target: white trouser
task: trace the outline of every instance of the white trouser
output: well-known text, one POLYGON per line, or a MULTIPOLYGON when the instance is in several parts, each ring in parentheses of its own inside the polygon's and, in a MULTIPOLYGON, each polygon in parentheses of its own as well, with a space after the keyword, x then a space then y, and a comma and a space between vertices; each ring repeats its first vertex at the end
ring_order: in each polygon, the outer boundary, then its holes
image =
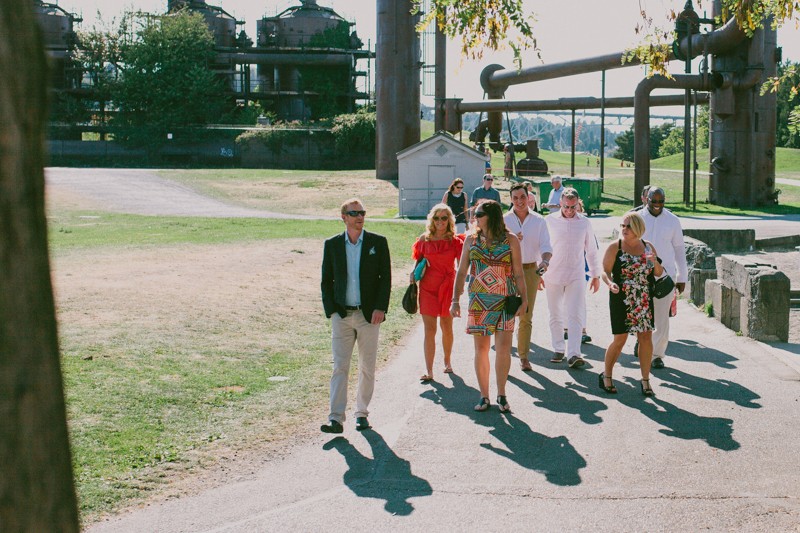
POLYGON ((669 339, 669 312, 673 296, 672 292, 670 294, 660 299, 653 298, 654 324, 655 330, 653 334, 653 357, 664 357, 667 347, 669 339))
POLYGON ((550 317, 549 322, 553 352, 567 353, 568 357, 581 355, 581 333, 582 327, 581 322, 585 312, 586 302, 585 297, 586 291, 584 278, 582 277, 565 285, 555 284, 546 280, 546 292, 550 317), (566 344, 563 337, 565 322, 568 333, 568 339, 566 344))
POLYGON ((355 417, 367 417, 369 403, 373 394, 375 369, 380 325, 374 325, 366 321, 361 310, 347 311, 347 317, 341 318, 336 312, 331 316, 332 336, 333 370, 330 386, 330 409, 329 419, 342 423, 346 420, 347 393, 350 365, 355 343, 358 343, 359 360, 358 364, 359 372, 355 417))

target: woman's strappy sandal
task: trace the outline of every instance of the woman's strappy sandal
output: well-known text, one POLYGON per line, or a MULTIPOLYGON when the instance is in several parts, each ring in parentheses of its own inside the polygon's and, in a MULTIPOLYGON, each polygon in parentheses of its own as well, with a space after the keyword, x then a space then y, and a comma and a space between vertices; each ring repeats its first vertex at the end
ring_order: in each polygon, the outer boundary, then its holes
POLYGON ((653 390, 650 385, 650 380, 648 379, 642 379, 640 383, 641 387, 641 391, 644 396, 651 397, 655 396, 655 394, 653 390), (645 387, 645 382, 647 383, 647 387, 645 387))
POLYGON ((475 411, 485 411, 489 408, 490 404, 490 400, 486 397, 482 397, 480 400, 479 404, 477 404, 474 408, 475 411))

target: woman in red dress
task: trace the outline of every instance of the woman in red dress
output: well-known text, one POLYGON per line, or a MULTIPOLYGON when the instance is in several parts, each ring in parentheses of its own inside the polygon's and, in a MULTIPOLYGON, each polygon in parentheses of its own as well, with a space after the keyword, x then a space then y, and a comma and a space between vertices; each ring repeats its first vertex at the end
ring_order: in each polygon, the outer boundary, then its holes
MULTIPOLYGON (((461 255, 463 235, 455 235, 455 218, 452 211, 446 204, 441 203, 434 206, 428 214, 426 230, 413 245, 412 256, 415 261, 423 259, 427 260, 427 267, 419 285, 419 308, 424 322, 424 349, 426 372, 420 379, 424 382, 433 381, 433 364, 436 350, 435 339, 437 328, 437 321, 442 333, 442 345, 444 356, 444 373, 452 373, 451 356, 453 341, 453 319, 449 312, 451 301, 457 261, 461 255)), ((412 271, 411 280, 415 277, 412 271)))

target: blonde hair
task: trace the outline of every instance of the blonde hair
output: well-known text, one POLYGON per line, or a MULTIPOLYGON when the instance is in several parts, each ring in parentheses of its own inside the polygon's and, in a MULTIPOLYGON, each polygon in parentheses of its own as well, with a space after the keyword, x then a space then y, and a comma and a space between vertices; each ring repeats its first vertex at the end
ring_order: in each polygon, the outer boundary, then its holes
POLYGON ((343 215, 348 211, 347 207, 351 204, 356 203, 362 204, 362 208, 364 206, 363 202, 359 199, 354 197, 344 201, 344 202, 341 206, 341 214, 343 215))
POLYGON ((638 213, 634 212, 629 212, 624 215, 622 221, 624 224, 626 219, 627 220, 631 230, 637 238, 641 238, 644 233, 646 229, 645 223, 642 217, 638 213))
POLYGON ((423 236, 427 241, 436 231, 435 223, 433 217, 442 211, 446 212, 448 219, 448 223, 444 238, 451 239, 455 236, 455 218, 451 208, 446 204, 440 203, 433 206, 427 216, 427 223, 425 233, 424 231, 423 236))

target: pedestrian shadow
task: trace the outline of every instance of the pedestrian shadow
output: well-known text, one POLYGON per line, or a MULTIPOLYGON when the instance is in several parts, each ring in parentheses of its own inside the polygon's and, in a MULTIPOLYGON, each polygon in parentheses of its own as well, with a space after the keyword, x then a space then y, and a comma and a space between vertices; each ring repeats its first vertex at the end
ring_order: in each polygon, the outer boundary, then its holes
POLYGON ((726 451, 732 451, 740 448, 740 444, 732 437, 733 429, 733 419, 702 416, 680 408, 655 396, 647 400, 640 394, 640 381, 630 377, 626 377, 624 382, 615 382, 619 393, 613 396, 622 404, 638 411, 665 428, 658 431, 664 435, 687 440, 701 440, 707 443, 710 447, 726 451))
POLYGON ((438 382, 432 382, 432 388, 422 393, 421 397, 428 399, 440 405, 448 411, 468 417, 477 424, 488 428, 490 434, 501 443, 502 447, 483 442, 480 446, 516 463, 521 467, 541 473, 552 484, 564 486, 575 486, 581 483, 579 470, 586 467, 586 461, 569 442, 566 436, 550 437, 534 431, 523 421, 509 413, 499 414, 493 405, 490 412, 477 412, 473 410, 474 400, 480 397, 480 391, 467 385, 458 375, 451 374, 452 387, 438 382))
POLYGON ((737 358, 720 351, 701 344, 693 340, 685 339, 670 340, 667 355, 668 356, 692 362, 706 362, 714 364, 721 368, 730 369, 737 368, 733 362, 737 361, 737 358))
POLYGON ((763 407, 755 401, 761 397, 747 388, 729 380, 712 380, 692 375, 671 367, 663 369, 657 370, 653 374, 663 382, 660 386, 703 398, 723 400, 733 402, 742 407, 757 409, 763 407))
POLYGON ((371 447, 373 458, 366 457, 344 437, 336 437, 323 446, 324 450, 336 449, 345 459, 349 469, 343 474, 343 481, 355 495, 361 498, 372 498, 385 500, 384 509, 389 513, 402 516, 410 515, 414 511, 414 507, 408 500, 415 497, 428 496, 432 495, 432 488, 428 481, 412 474, 410 462, 397 456, 379 433, 370 429, 362 432, 371 447))
MULTIPOLYGON (((602 422, 602 418, 597 413, 608 408, 604 402, 588 399, 578 394, 574 389, 560 385, 538 373, 532 372, 530 376, 540 384, 541 388, 534 387, 532 384, 513 376, 509 376, 509 382, 513 383, 534 400, 533 405, 557 413, 573 414, 578 415, 581 421, 587 424, 596 424, 602 422)), ((595 375, 576 371, 573 378, 582 382, 588 375, 591 380, 595 375)))

